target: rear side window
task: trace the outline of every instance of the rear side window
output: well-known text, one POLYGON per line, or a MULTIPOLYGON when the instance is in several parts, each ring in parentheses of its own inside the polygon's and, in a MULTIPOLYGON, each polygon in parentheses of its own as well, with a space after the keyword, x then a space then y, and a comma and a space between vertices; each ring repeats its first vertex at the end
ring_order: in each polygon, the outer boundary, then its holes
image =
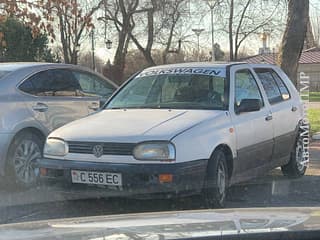
POLYGON ((257 68, 259 69, 255 69, 255 71, 261 81, 261 82, 269 100, 270 104, 274 104, 290 99, 290 95, 288 90, 281 78, 278 75, 274 70, 270 69, 269 69, 257 68))
POLYGON ((262 97, 258 86, 254 77, 251 72, 247 69, 242 70, 238 71, 235 74, 235 110, 239 107, 242 100, 245 99, 259 99, 262 107, 263 106, 264 106, 262 97))
POLYGON ((77 92, 80 90, 80 86, 77 80, 74 76, 69 70, 63 69, 53 69, 37 73, 22 83, 19 87, 20 90, 33 95, 40 96, 77 96, 77 92))
POLYGON ((95 96, 110 97, 115 90, 115 87, 113 86, 107 81, 92 74, 76 71, 74 71, 73 74, 79 83, 80 86, 82 91, 86 96, 90 96, 94 95, 95 96))

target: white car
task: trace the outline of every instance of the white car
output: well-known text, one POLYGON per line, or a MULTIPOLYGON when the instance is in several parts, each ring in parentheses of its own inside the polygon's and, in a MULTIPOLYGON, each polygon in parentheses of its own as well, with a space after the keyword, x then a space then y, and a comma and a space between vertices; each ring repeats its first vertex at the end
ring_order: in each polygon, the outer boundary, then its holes
POLYGON ((303 141, 302 127, 304 116, 303 106, 297 91, 286 75, 276 66, 262 64, 252 65, 241 63, 187 63, 152 67, 146 69, 130 79, 113 95, 100 112, 66 125, 54 131, 48 136, 44 150, 44 158, 38 161, 42 178, 61 178, 74 184, 86 184, 103 185, 134 193, 168 193, 191 194, 203 193, 210 206, 222 207, 225 203, 226 191, 230 185, 253 178, 266 173, 271 169, 281 166, 284 174, 293 177, 302 176, 306 170, 306 156, 303 141))

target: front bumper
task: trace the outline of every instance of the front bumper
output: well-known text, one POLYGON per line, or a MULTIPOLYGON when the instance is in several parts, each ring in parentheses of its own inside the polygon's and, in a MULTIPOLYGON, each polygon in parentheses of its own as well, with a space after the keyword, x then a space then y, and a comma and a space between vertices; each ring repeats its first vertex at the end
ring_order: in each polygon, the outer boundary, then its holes
MULTIPOLYGON (((147 194, 193 194, 200 193, 203 187, 203 186, 208 160, 198 160, 181 163, 159 164, 132 164, 110 163, 100 163, 79 161, 59 160, 44 158, 37 161, 37 166, 43 170, 39 180, 45 181, 71 183, 71 170, 79 170, 103 172, 122 173, 122 187, 118 189, 122 192, 126 192, 132 195, 147 194), (168 182, 159 182, 159 174, 172 174, 172 181, 168 182), (44 176, 43 172, 47 173, 44 176)), ((74 186, 89 186, 82 184, 71 184, 74 186)), ((107 188, 114 189, 114 187, 105 187, 107 188)))

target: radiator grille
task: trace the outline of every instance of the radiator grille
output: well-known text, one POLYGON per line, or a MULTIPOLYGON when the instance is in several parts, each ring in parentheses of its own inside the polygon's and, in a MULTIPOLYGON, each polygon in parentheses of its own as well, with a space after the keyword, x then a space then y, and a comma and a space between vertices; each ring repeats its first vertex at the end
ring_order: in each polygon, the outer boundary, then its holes
POLYGON ((123 143, 107 142, 101 143, 103 142, 82 142, 70 141, 69 143, 68 141, 69 149, 69 153, 88 154, 93 154, 93 147, 97 145, 99 145, 103 146, 103 155, 132 155, 133 148, 135 147, 135 143, 123 143))

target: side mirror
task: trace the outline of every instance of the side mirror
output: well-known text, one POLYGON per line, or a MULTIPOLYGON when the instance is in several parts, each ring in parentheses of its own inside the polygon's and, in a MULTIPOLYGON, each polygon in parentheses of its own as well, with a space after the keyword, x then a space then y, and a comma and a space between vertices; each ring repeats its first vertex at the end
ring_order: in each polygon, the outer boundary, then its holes
POLYGON ((259 99, 242 99, 239 106, 235 108, 235 112, 238 114, 244 112, 248 112, 259 111, 261 108, 261 100, 259 99))

